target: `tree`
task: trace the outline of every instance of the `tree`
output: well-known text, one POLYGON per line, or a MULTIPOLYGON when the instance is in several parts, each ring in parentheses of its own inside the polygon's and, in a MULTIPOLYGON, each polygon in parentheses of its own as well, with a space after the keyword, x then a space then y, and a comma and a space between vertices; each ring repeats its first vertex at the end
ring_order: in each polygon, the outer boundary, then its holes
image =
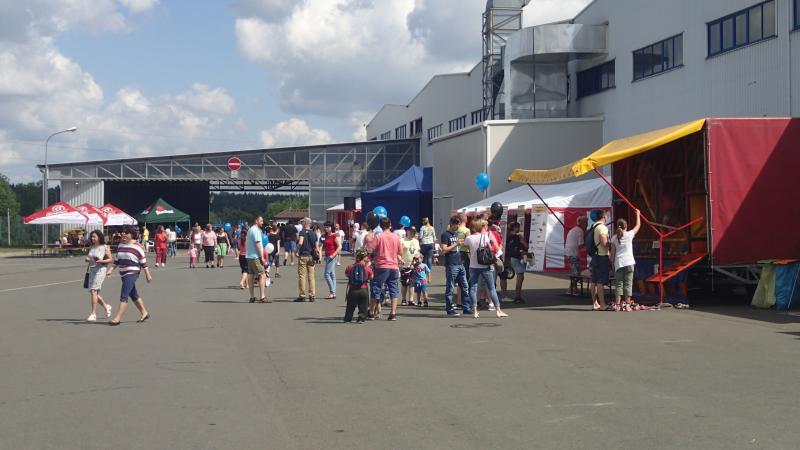
POLYGON ((0 173, 0 212, 4 216, 7 210, 8 209, 12 215, 16 215, 20 209, 20 205, 13 190, 10 185, 8 178, 4 175, 0 173))

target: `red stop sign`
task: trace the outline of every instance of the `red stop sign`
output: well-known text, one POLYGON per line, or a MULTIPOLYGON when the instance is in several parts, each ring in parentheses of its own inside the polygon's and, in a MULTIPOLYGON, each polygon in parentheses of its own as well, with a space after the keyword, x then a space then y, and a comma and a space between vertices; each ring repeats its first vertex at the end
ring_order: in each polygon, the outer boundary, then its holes
POLYGON ((242 164, 241 160, 237 157, 232 157, 228 159, 227 164, 228 169, 232 171, 236 171, 239 170, 242 164))

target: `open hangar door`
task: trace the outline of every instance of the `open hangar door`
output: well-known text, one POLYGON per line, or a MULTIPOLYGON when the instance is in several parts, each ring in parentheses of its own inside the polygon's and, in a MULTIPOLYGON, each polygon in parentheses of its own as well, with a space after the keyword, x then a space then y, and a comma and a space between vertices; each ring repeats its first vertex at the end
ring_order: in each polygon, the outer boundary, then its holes
POLYGON ((134 216, 140 213, 155 200, 160 197, 175 207, 189 214, 192 224, 199 223, 203 225, 209 222, 209 183, 205 181, 183 181, 179 182, 163 181, 105 181, 105 201, 113 204, 128 213, 134 216))

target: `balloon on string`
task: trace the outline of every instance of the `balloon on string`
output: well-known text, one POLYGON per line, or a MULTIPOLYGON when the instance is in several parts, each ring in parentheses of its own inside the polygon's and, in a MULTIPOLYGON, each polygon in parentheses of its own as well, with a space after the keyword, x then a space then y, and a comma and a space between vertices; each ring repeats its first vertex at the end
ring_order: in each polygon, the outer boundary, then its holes
POLYGON ((475 184, 479 191, 485 191, 489 186, 491 181, 488 175, 484 172, 481 172, 476 175, 475 184))
POLYGON ((369 229, 373 229, 377 227, 380 219, 378 215, 375 212, 371 211, 366 215, 366 219, 365 219, 369 229))
POLYGON ((267 243, 265 247, 265 251, 267 254, 271 254, 273 253, 275 249, 273 244, 271 243, 267 243))
POLYGON ((399 220, 400 224, 404 227, 409 227, 411 224, 411 220, 408 216, 404 215, 399 220))
POLYGON ((266 247, 269 242, 269 240, 267 236, 262 236, 262 247, 266 247))
POLYGON ((175 231, 177 234, 181 234, 182 232, 182 231, 181 227, 176 225, 175 230, 175 231))
POLYGON ((386 208, 382 206, 378 206, 373 209, 374 213, 378 215, 378 217, 382 219, 383 218, 388 216, 388 212, 386 208))
POLYGON ((490 207, 491 213, 493 218, 498 219, 502 218, 503 210, 503 205, 499 202, 493 202, 490 207))
POLYGON ((223 229, 227 232, 231 231, 232 227, 230 223, 225 223, 223 229))

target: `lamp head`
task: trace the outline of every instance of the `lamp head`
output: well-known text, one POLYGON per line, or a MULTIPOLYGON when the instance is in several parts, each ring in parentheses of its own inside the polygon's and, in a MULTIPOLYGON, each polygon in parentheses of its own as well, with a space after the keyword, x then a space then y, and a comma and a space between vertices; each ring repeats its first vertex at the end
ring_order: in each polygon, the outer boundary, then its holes
POLYGON ((77 129, 77 127, 72 127, 65 130, 66 131, 71 132, 75 132, 77 129))

